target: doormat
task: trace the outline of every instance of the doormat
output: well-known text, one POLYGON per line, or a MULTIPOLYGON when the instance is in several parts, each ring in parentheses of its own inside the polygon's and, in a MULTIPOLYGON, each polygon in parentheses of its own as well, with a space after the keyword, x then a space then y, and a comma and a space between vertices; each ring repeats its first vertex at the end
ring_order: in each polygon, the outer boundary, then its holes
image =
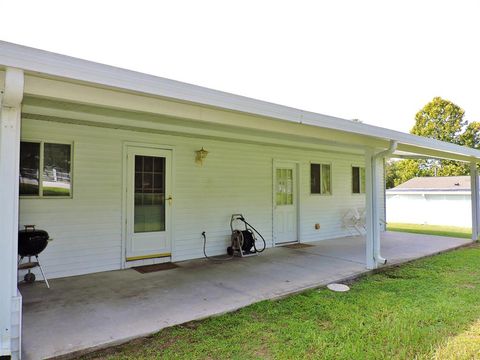
POLYGON ((172 269, 180 267, 179 266, 173 263, 169 262, 165 263, 164 263, 134 267, 132 268, 142 274, 172 269))
POLYGON ((298 249, 312 247, 315 245, 306 244, 302 243, 295 243, 297 244, 292 244, 284 246, 284 247, 292 249, 298 249))

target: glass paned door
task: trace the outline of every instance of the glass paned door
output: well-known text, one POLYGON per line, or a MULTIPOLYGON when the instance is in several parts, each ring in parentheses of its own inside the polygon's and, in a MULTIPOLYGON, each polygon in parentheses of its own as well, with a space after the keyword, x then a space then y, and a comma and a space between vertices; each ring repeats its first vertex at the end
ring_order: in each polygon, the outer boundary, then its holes
POLYGON ((173 199, 170 187, 171 181, 171 150, 136 147, 127 147, 127 177, 126 226, 126 261, 140 260, 152 258, 166 257, 171 255, 170 225, 171 211, 173 199))
POLYGON ((275 163, 274 174, 274 202, 275 242, 276 244, 287 243, 298 241, 297 226, 298 217, 297 214, 297 164, 289 162, 275 163))
POLYGON ((135 182, 134 186, 135 190, 134 219, 134 233, 161 231, 165 231, 165 158, 149 156, 135 155, 135 182))
POLYGON ((276 171, 276 206, 287 205, 292 205, 294 200, 293 197, 293 169, 282 169, 278 168, 276 171))

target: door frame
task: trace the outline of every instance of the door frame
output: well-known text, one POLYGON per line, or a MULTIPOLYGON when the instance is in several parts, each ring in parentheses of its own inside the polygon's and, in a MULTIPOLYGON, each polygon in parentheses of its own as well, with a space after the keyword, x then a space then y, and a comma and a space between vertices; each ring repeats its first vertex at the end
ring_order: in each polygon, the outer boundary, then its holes
POLYGON ((273 159, 272 170, 272 236, 272 242, 274 247, 286 245, 291 244, 300 243, 301 230, 300 229, 300 217, 301 219, 300 206, 301 203, 300 198, 301 191, 300 176, 300 161, 294 160, 273 159), (285 164, 289 163, 293 165, 295 169, 295 178, 294 176, 295 185, 294 187, 297 195, 294 201, 296 208, 296 217, 297 227, 296 225, 297 240, 293 242, 281 243, 277 244, 276 239, 277 238, 276 231, 275 209, 276 205, 276 168, 281 166, 281 164, 285 164))
POLYGON ((175 261, 176 253, 175 244, 174 221, 175 217, 174 214, 176 200, 175 195, 175 147, 170 145, 166 145, 138 142, 124 141, 122 144, 122 173, 121 196, 122 209, 121 210, 121 257, 120 268, 123 269, 129 268, 143 263, 153 259, 134 261, 127 261, 127 239, 128 233, 127 229, 128 213, 127 207, 128 205, 127 197, 128 185, 128 158, 127 160, 128 149, 132 147, 159 150, 164 150, 171 151, 171 170, 170 178, 171 176, 170 192, 173 198, 172 205, 170 205, 170 216, 166 223, 166 224, 171 230, 169 235, 171 247, 171 256, 156 262, 165 262, 166 260, 175 261))

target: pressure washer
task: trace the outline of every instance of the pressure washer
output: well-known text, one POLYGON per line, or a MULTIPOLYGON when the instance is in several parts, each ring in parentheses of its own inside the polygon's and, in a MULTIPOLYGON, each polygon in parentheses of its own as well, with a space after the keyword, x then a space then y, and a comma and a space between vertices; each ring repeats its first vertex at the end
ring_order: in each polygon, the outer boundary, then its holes
POLYGON ((266 246, 266 242, 264 238, 251 224, 247 222, 242 214, 232 214, 230 223, 231 231, 232 231, 231 238, 231 245, 227 249, 227 253, 231 256, 236 256, 245 257, 255 255, 257 255, 265 250, 266 246), (259 250, 256 245, 257 239, 255 235, 256 234, 262 239, 263 243, 263 247, 259 250), (243 223, 244 229, 239 229, 235 226, 239 222, 243 223))
POLYGON ((205 231, 202 232, 203 242, 203 250, 205 258, 215 261, 231 260, 234 256, 245 257, 255 255, 257 255, 265 250, 266 246, 266 242, 263 236, 251 224, 247 222, 242 214, 233 214, 230 221, 231 235, 231 244, 227 249, 228 258, 212 258, 207 255, 206 250, 206 244, 207 240, 205 231), (256 245, 257 241, 256 234, 262 239, 263 247, 259 250, 256 245), (239 222, 243 224, 241 229, 237 226, 239 222))

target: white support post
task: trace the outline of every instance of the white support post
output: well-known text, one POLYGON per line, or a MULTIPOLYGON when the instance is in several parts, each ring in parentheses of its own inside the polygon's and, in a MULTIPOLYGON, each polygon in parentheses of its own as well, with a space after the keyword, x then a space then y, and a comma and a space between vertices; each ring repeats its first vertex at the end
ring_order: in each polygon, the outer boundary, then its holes
POLYGON ((22 70, 7 67, 5 74, 4 88, 0 96, 0 216, 0 339, 0 356, 11 356, 16 359, 20 356, 18 349, 19 344, 12 349, 12 340, 20 336, 19 329, 12 329, 12 304, 17 295, 17 252, 18 230, 18 188, 21 104, 23 97, 24 75, 22 70))
POLYGON ((375 269, 377 266, 375 259, 375 238, 376 232, 375 225, 375 188, 374 181, 375 183, 374 168, 374 153, 371 149, 367 149, 365 155, 365 198, 366 220, 366 267, 369 269, 375 269))
POLYGON ((480 214, 479 207, 479 176, 476 163, 472 162, 470 165, 471 187, 471 200, 472 222, 472 240, 477 242, 479 235, 479 218, 480 214))
POLYGON ((366 267, 369 269, 375 269, 381 264, 385 264, 386 260, 381 257, 381 229, 380 222, 381 216, 382 200, 380 196, 380 191, 384 191, 383 180, 383 165, 384 158, 375 153, 372 149, 367 149, 365 155, 365 175, 366 217, 366 267))

